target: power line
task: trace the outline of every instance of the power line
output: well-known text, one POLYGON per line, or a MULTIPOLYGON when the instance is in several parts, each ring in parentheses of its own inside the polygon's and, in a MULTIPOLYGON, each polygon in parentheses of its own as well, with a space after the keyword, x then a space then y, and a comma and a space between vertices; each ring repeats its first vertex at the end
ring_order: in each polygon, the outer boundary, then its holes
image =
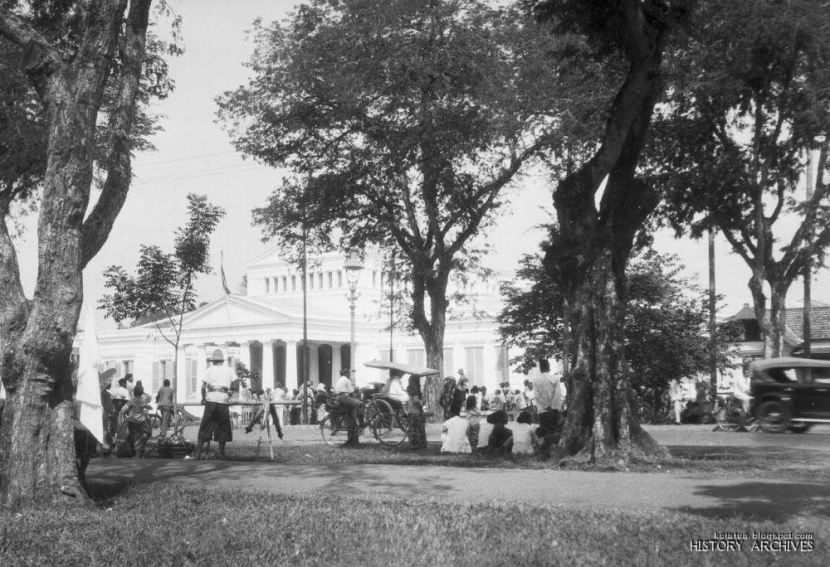
POLYGON ((206 154, 173 159, 167 160, 163 160, 138 164, 134 167, 138 168, 146 166, 180 162, 190 160, 217 156, 236 153, 235 151, 231 150, 228 151, 210 154, 206 154))
POLYGON ((190 175, 185 175, 173 177, 150 179, 133 183, 134 186, 140 185, 151 184, 188 179, 213 176, 234 173, 239 173, 258 170, 262 170, 262 166, 258 167, 250 167, 242 169, 236 169, 220 170, 216 171, 199 173, 190 175))

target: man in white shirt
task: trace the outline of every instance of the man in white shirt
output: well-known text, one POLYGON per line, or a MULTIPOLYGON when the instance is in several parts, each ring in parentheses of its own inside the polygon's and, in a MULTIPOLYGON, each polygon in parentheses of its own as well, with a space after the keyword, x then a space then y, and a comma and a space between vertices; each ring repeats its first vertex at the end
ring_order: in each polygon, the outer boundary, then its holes
POLYGON ((540 359, 539 365, 540 374, 532 381, 539 424, 539 435, 543 436, 555 433, 560 420, 562 403, 561 390, 558 378, 550 373, 550 365, 548 359, 540 359))
POLYGON ((127 387, 127 382, 126 378, 120 378, 110 389, 110 394, 112 398, 114 415, 119 417, 121 408, 126 404, 129 399, 129 393, 127 387))
MULTIPOLYGON (((358 426, 362 423, 362 417, 360 414, 363 405, 361 401, 353 396, 355 389, 350 379, 350 372, 347 368, 340 371, 340 376, 335 384, 334 390, 338 403, 346 407, 352 418, 352 423, 358 426)), ((351 446, 355 446, 359 445, 359 437, 357 429, 353 429, 349 435, 349 440, 346 445, 351 446)))
POLYGON ((219 446, 219 459, 224 461, 225 443, 232 440, 232 433, 229 409, 231 383, 237 378, 232 368, 224 365, 225 359, 221 349, 215 349, 209 360, 212 365, 208 370, 203 385, 203 402, 205 408, 198 435, 198 444, 195 459, 199 459, 204 445, 212 439, 217 441, 219 446))

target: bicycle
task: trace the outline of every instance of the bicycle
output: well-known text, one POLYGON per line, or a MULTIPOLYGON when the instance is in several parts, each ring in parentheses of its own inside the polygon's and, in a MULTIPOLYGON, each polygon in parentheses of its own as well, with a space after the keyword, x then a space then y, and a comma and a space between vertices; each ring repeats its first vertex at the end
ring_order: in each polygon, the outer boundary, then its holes
POLYGON ((715 413, 715 419, 719 428, 726 431, 735 431, 745 426, 752 421, 751 416, 749 419, 740 401, 734 395, 730 394, 726 398, 718 397, 718 408, 715 413))
POLYGON ((356 435, 361 436, 368 430, 382 444, 392 446, 401 444, 408 434, 409 423, 405 413, 393 409, 392 404, 381 396, 376 396, 363 402, 363 422, 355 427, 350 411, 337 403, 335 396, 329 396, 325 403, 328 413, 320 423, 321 436, 325 443, 332 446, 341 446, 349 441, 349 431, 356 429, 356 435))

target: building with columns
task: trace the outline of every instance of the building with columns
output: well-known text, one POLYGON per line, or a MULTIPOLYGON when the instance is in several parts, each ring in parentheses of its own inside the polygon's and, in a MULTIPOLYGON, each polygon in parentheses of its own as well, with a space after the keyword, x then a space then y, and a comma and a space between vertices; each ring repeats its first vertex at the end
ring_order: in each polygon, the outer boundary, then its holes
MULTIPOLYGON (((297 267, 282 260, 274 247, 246 264, 248 295, 224 295, 185 315, 178 357, 178 399, 188 402, 199 402, 202 381, 207 372, 207 358, 216 348, 221 349, 232 366, 238 361, 261 373, 263 388, 272 388, 280 381, 289 391, 302 385, 303 301, 302 274, 297 267)), ((394 345, 393 360, 425 366, 426 358, 421 336, 394 332, 391 341, 388 327, 388 309, 383 313, 382 304, 389 301, 389 285, 380 255, 368 255, 357 280, 354 328, 355 340, 354 365, 350 359, 351 317, 347 276, 342 255, 333 253, 322 256, 308 271, 307 318, 309 377, 315 385, 320 382, 331 385, 342 368, 354 368, 357 386, 385 380, 383 371, 362 366, 367 360, 390 360, 390 343, 394 345)), ((474 298, 469 306, 455 306, 446 326, 443 375, 453 375, 462 367, 473 385, 486 386, 491 390, 507 380, 519 387, 526 376, 519 374, 511 376, 508 353, 498 338, 494 316, 500 308, 498 281, 480 283, 466 291, 474 298)), ((115 367, 118 377, 130 372, 154 395, 164 379, 173 377, 174 350, 152 323, 138 327, 98 333, 101 370, 115 367)))

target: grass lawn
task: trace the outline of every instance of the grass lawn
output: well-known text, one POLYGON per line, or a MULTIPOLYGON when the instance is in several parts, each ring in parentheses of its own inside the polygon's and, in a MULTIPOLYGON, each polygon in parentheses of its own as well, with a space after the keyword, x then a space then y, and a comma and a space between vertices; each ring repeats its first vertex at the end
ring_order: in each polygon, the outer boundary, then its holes
POLYGON ((824 542, 815 542, 815 551, 799 553, 751 550, 752 540, 744 542, 742 552, 691 552, 691 540, 712 539, 712 533, 725 531, 766 532, 799 531, 797 526, 706 519, 677 513, 647 514, 518 505, 450 505, 435 500, 406 498, 385 502, 318 496, 284 496, 246 492, 234 493, 171 486, 129 487, 93 486, 98 504, 94 510, 76 510, 58 514, 49 510, 18 514, 0 513, 0 565, 239 565, 397 565, 406 566, 597 565, 632 566, 661 565, 830 565, 830 553, 824 542))
MULTIPOLYGON (((174 485, 131 485, 110 481, 94 481, 91 486, 95 508, 69 511, 43 510, 15 514, 0 511, 0 566, 37 565, 398 565, 402 566, 601 565, 830 565, 830 547, 824 539, 815 540, 811 552, 753 550, 753 540, 743 541, 741 551, 691 551, 693 540, 713 540, 713 534, 726 532, 759 533, 810 532, 803 525, 752 522, 742 518, 711 518, 676 512, 641 512, 607 509, 577 509, 561 506, 536 507, 520 503, 458 505, 406 493, 389 502, 323 495, 290 496, 268 493, 217 491, 174 485)), ((655 464, 631 466, 632 472, 662 470, 706 477, 733 476, 814 481, 830 480, 830 452, 771 446, 740 446, 739 438, 722 437, 716 446, 668 445, 672 458, 655 464)), ((430 447, 424 451, 386 447, 367 439, 361 450, 338 449, 324 445, 314 427, 287 428, 285 443, 274 439, 275 461, 285 464, 371 464, 470 467, 556 469, 557 462, 530 457, 440 454, 435 431, 430 432, 430 447)), ((229 461, 269 460, 267 441, 257 450, 258 435, 237 431, 228 449, 229 461)), ((195 431, 185 433, 194 440, 195 431)))

